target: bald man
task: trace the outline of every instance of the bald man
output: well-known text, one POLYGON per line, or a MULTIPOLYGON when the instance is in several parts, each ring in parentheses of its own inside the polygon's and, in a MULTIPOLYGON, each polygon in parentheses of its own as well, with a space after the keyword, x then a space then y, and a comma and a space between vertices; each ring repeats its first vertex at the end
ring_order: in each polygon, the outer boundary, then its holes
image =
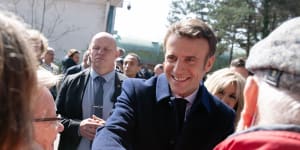
POLYGON ((45 87, 41 87, 38 92, 38 95, 36 100, 34 104, 34 111, 33 109, 34 115, 34 139, 36 143, 41 149, 46 150, 53 150, 54 148, 53 144, 55 140, 58 133, 63 131, 64 129, 63 125, 59 122, 60 118, 56 116, 56 109, 55 105, 54 100, 49 90, 45 87))
POLYGON ((34 140, 37 145, 40 149, 47 150, 53 150, 54 146, 53 145, 58 133, 63 131, 64 130, 64 126, 60 123, 60 119, 61 119, 56 113, 56 108, 53 97, 52 96, 49 90, 50 87, 52 87, 58 83, 61 78, 61 76, 59 75, 55 75, 48 71, 44 69, 39 69, 37 72, 38 81, 39 85, 39 88, 36 94, 35 100, 33 104, 33 114, 34 120, 33 118, 34 134, 34 140))
POLYGON ((103 126, 111 111, 117 96, 119 96, 121 92, 121 83, 126 77, 126 76, 115 71, 115 66, 114 61, 119 55, 116 42, 111 34, 104 32, 100 32, 93 36, 88 49, 90 53, 91 63, 91 68, 80 73, 67 76, 62 84, 61 88, 56 99, 58 112, 63 118, 62 122, 65 128, 65 129, 61 134, 59 146, 59 150, 71 149, 88 150, 91 148, 91 142, 93 141, 97 128, 103 126), (98 96, 100 90, 102 95, 98 96), (101 83, 98 79, 101 78, 101 83))

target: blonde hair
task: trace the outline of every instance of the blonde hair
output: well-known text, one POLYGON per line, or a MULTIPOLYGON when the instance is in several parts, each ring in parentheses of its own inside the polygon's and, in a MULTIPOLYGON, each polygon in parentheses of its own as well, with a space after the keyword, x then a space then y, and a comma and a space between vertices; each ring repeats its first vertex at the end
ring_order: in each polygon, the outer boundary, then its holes
POLYGON ((58 75, 55 75, 47 70, 41 67, 37 70, 37 72, 38 82, 40 86, 44 86, 48 88, 50 88, 57 85, 61 80, 62 80, 63 76, 62 74, 58 75))
POLYGON ((243 94, 243 90, 245 85, 245 79, 239 74, 233 71, 232 71, 228 68, 224 68, 214 72, 212 75, 208 76, 207 80, 205 81, 205 85, 209 92, 210 92, 214 95, 215 95, 220 91, 222 90, 227 86, 232 83, 236 85, 236 93, 237 103, 235 107, 234 105, 234 109, 236 112, 236 116, 235 123, 237 123, 240 117, 240 114, 243 108, 244 102, 243 94))
POLYGON ((73 57, 76 53, 79 54, 80 52, 76 49, 69 49, 68 54, 67 52, 68 57, 73 57))
POLYGON ((41 55, 42 57, 47 50, 48 48, 48 41, 46 37, 39 31, 34 29, 30 29, 28 30, 27 31, 29 36, 29 40, 40 42, 41 42, 41 55))

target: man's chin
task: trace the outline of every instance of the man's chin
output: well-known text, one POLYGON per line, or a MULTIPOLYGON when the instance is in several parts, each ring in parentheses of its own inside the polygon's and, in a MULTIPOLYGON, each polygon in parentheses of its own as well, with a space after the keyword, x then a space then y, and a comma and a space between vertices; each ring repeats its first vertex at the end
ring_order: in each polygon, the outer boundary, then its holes
POLYGON ((174 87, 172 88, 171 89, 171 90, 173 94, 181 96, 182 95, 185 93, 184 89, 178 87, 174 87))

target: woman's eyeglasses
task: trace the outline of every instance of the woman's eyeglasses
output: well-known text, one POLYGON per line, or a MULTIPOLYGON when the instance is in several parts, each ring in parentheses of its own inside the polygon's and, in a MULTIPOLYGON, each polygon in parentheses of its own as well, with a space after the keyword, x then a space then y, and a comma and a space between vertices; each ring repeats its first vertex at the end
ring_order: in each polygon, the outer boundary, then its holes
POLYGON ((50 117, 48 118, 37 118, 33 119, 34 122, 38 122, 51 121, 58 121, 63 119, 60 117, 51 117, 53 118, 50 117))
POLYGON ((61 116, 59 115, 55 116, 57 117, 49 117, 39 118, 35 118, 34 117, 33 122, 40 122, 53 121, 58 121, 62 120, 61 116))
POLYGON ((45 123, 43 122, 47 123, 45 122, 50 123, 54 125, 55 125, 56 128, 60 126, 58 125, 61 125, 60 121, 63 119, 59 116, 55 117, 51 117, 37 118, 33 119, 33 122, 38 123, 45 123))

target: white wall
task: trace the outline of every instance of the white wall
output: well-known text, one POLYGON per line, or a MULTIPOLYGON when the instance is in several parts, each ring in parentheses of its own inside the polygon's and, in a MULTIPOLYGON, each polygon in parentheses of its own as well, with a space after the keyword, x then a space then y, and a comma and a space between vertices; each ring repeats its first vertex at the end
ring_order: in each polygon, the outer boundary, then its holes
MULTIPOLYGON (((84 50, 86 49, 91 38, 94 34, 101 31, 105 31, 106 27, 105 21, 106 9, 106 4, 107 0, 46 0, 46 6, 47 7, 43 7, 43 3, 45 0, 35 0, 35 5, 33 7, 32 3, 34 0, 0 0, 0 5, 2 5, 7 9, 14 12, 23 18, 28 24, 32 24, 34 28, 40 29, 42 22, 43 8, 46 8, 45 15, 44 27, 42 31, 49 40, 49 46, 53 47, 56 51, 56 60, 59 61, 63 58, 66 53, 67 49, 74 48, 80 50, 84 50)), ((112 0, 111 4, 115 5, 120 6, 123 0, 112 0)))

